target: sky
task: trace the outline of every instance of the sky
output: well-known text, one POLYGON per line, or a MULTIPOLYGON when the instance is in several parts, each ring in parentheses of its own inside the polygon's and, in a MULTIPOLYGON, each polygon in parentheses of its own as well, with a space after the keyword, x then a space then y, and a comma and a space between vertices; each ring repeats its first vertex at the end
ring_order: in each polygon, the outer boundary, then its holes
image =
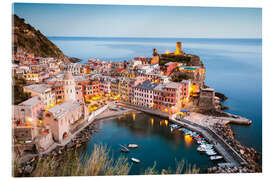
POLYGON ((65 4, 44 4, 22 3, 15 3, 13 6, 13 12, 40 31, 47 36, 76 36, 99 37, 171 37, 194 38, 262 38, 262 10, 259 8, 234 8, 212 7, 190 7, 168 6, 147 6, 115 5, 65 4))

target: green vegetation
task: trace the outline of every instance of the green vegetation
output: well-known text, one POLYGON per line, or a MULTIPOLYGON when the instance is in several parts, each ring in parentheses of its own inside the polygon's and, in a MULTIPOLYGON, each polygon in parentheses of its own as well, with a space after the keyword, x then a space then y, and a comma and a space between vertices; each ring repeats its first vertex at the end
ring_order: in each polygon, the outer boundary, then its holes
POLYGON ((164 65, 169 62, 178 62, 186 64, 190 62, 191 57, 185 56, 183 56, 169 55, 164 54, 160 56, 159 65, 164 65))
POLYGON ((13 15, 13 52, 15 53, 19 51, 20 52, 34 53, 36 55, 34 56, 46 57, 50 57, 66 59, 67 58, 60 49, 44 36, 40 31, 35 29, 35 28, 28 24, 26 24, 24 19, 20 18, 16 15, 13 15))
POLYGON ((31 97, 31 93, 27 93, 23 91, 23 86, 27 85, 26 84, 26 81, 23 79, 19 78, 16 76, 13 77, 12 91, 13 95, 13 99, 12 103, 13 105, 17 105, 22 102, 30 98, 31 97))
POLYGON ((153 167, 147 168, 144 173, 146 175, 150 175, 167 174, 195 174, 199 173, 200 169, 195 166, 197 165, 193 165, 189 164, 183 160, 179 162, 177 160, 176 163, 176 170, 174 171, 170 168, 166 169, 162 169, 161 172, 160 172, 155 169, 156 167, 156 163, 155 161, 153 167))
MULTIPOLYGON (((105 146, 99 145, 95 145, 92 154, 89 156, 83 157, 79 157, 77 151, 69 151, 63 154, 61 158, 51 155, 46 158, 39 158, 33 171, 29 175, 23 173, 24 176, 38 177, 61 176, 88 176, 111 175, 128 175, 131 169, 131 165, 128 161, 128 159, 122 156, 115 160, 109 156, 110 150, 105 146)), ((181 162, 177 162, 176 170, 164 169, 160 172, 156 170, 156 161, 153 167, 147 169, 140 174, 150 175, 159 174, 171 174, 194 173, 199 173, 199 168, 197 168, 188 164, 183 160, 181 162)), ((22 176, 21 170, 19 168, 18 161, 15 160, 13 163, 13 174, 16 178, 22 176)))
MULTIPOLYGON (((126 175, 129 173, 131 166, 128 162, 128 159, 121 156, 115 160, 109 156, 110 150, 105 146, 99 145, 95 145, 92 153, 90 157, 87 157, 83 159, 79 157, 77 151, 74 152, 72 151, 67 152, 64 158, 59 161, 56 157, 50 156, 46 159, 40 158, 37 163, 36 169, 32 172, 30 176, 37 177, 60 176, 88 176, 111 175, 126 175)), ((14 173, 17 172, 14 168, 14 173)), ((13 175, 16 176, 16 174, 13 175)))

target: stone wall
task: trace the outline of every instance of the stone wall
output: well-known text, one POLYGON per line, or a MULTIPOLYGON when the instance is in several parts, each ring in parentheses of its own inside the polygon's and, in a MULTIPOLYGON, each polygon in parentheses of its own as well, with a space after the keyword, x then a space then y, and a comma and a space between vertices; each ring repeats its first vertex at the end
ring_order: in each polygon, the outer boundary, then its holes
POLYGON ((200 94, 199 98, 198 105, 200 109, 207 110, 215 108, 215 103, 214 98, 215 96, 214 89, 208 88, 204 89, 202 89, 200 90, 200 94))

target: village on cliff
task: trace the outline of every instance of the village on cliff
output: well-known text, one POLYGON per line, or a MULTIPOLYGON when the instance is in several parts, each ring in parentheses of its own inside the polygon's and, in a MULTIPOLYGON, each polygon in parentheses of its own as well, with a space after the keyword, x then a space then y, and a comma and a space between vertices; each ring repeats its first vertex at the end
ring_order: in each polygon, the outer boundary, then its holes
MULTIPOLYGON (((158 115, 168 117, 176 122, 180 120, 196 123, 203 127, 209 128, 216 126, 218 122, 224 124, 231 122, 246 124, 252 123, 245 118, 229 114, 221 111, 223 107, 221 104, 222 96, 217 97, 214 89, 208 87, 204 84, 205 76, 205 67, 198 56, 189 54, 185 54, 182 50, 182 42, 176 42, 176 50, 172 53, 167 51, 163 54, 159 54, 157 49, 153 49, 153 57, 136 57, 132 60, 117 62, 104 61, 97 59, 91 59, 85 64, 64 62, 60 59, 52 58, 37 57, 33 54, 24 52, 17 52, 13 54, 12 65, 12 76, 16 79, 13 83, 19 80, 24 82, 19 85, 23 90, 21 93, 28 97, 21 100, 14 97, 12 121, 13 131, 13 148, 15 153, 22 157, 31 154, 44 154, 49 152, 59 145, 65 145, 71 141, 75 134, 94 121, 97 116, 101 114, 107 109, 113 110, 117 103, 121 103, 122 107, 127 107, 139 110, 143 110, 158 115), (215 116, 221 116, 225 118, 218 118, 215 116), (209 114, 213 115, 211 120, 209 114)), ((239 161, 246 162, 242 157, 238 157, 246 147, 242 147, 242 149, 237 149, 236 155, 232 155, 232 159, 239 158, 239 161)))

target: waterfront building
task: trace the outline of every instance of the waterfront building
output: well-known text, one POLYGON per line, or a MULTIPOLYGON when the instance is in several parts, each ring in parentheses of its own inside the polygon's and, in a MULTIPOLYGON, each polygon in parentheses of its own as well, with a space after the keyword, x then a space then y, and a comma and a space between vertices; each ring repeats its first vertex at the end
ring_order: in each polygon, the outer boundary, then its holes
POLYGON ((120 99, 125 102, 129 102, 130 98, 129 100, 129 95, 132 88, 131 85, 132 87, 132 83, 134 80, 126 78, 121 78, 119 81, 119 91, 120 99))
POLYGON ((158 86, 158 84, 149 80, 146 80, 134 87, 133 92, 134 98, 132 103, 136 105, 144 107, 153 108, 154 88, 158 86))
POLYGON ((43 84, 34 84, 32 85, 24 86, 24 92, 27 92, 31 93, 31 97, 36 96, 40 97, 41 101, 46 105, 46 108, 49 108, 54 106, 56 102, 55 95, 55 94, 52 90, 52 89, 49 85, 43 84))
POLYGON ((215 92, 213 88, 201 88, 200 91, 198 106, 201 108, 199 109, 207 110, 215 108, 215 92))
POLYGON ((72 130, 78 125, 79 121, 83 121, 86 116, 84 104, 78 101, 72 101, 70 100, 57 105, 45 111, 44 110, 43 116, 44 126, 48 127, 51 129, 54 140, 60 143, 62 143, 65 138, 72 134, 72 130))
POLYGON ((179 83, 173 82, 170 82, 166 83, 160 84, 154 88, 153 107, 153 108, 158 109, 161 111, 171 113, 175 113, 179 111, 181 107, 181 84, 179 83))

